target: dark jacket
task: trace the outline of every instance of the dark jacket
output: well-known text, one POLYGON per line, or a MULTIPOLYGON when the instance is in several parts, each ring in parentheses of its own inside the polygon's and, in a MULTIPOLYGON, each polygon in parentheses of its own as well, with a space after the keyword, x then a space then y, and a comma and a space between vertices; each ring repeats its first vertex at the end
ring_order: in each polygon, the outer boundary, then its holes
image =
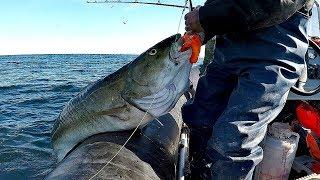
POLYGON ((205 31, 206 36, 205 40, 211 39, 214 35, 218 35, 236 32, 242 32, 249 31, 261 28, 269 27, 273 25, 279 24, 285 21, 295 13, 300 10, 300 12, 307 14, 312 7, 314 0, 207 0, 204 6, 199 9, 199 16, 200 22, 205 31))

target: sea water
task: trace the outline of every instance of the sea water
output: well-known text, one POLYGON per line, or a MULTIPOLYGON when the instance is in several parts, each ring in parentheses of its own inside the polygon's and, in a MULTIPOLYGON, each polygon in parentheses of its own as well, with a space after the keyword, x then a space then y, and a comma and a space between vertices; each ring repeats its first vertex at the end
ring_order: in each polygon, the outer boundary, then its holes
POLYGON ((52 150, 50 137, 53 124, 58 115, 61 111, 66 103, 88 84, 108 75, 134 59, 136 55, 32 55, 22 56, 0 56, 0 179, 43 179, 55 166, 56 161, 52 150))

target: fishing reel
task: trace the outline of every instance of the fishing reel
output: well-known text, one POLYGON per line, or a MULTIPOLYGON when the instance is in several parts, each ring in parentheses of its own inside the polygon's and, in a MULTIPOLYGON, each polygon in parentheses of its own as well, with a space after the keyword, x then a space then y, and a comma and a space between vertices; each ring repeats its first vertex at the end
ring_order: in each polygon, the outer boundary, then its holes
POLYGON ((291 92, 298 95, 305 96, 311 96, 319 93, 320 91, 320 82, 318 82, 319 84, 318 86, 311 88, 306 88, 306 86, 305 86, 309 79, 315 79, 319 81, 320 81, 320 62, 317 64, 310 64, 314 62, 311 62, 317 60, 320 58, 320 48, 316 40, 310 39, 309 42, 309 46, 308 51, 306 55, 306 66, 305 66, 299 79, 295 85, 291 88, 291 92))

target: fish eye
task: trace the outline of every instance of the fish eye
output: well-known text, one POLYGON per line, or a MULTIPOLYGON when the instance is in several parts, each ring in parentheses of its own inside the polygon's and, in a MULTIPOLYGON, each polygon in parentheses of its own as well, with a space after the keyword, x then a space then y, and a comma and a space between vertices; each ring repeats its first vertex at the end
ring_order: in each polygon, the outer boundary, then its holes
POLYGON ((149 55, 153 56, 157 54, 157 50, 156 49, 152 49, 149 53, 149 55))

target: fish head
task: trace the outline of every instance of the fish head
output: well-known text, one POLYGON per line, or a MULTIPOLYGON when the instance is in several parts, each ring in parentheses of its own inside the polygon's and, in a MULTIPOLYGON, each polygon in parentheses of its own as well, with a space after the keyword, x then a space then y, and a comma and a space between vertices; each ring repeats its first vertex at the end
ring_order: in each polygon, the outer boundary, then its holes
POLYGON ((189 77, 192 64, 189 61, 192 53, 190 49, 181 53, 180 50, 183 44, 180 34, 176 34, 160 42, 152 47, 142 54, 134 61, 129 65, 131 66, 126 83, 126 88, 124 88, 123 96, 126 101, 132 104, 139 109, 143 110, 156 117, 160 116, 169 112, 173 108, 180 97, 184 93, 189 89, 189 77))

